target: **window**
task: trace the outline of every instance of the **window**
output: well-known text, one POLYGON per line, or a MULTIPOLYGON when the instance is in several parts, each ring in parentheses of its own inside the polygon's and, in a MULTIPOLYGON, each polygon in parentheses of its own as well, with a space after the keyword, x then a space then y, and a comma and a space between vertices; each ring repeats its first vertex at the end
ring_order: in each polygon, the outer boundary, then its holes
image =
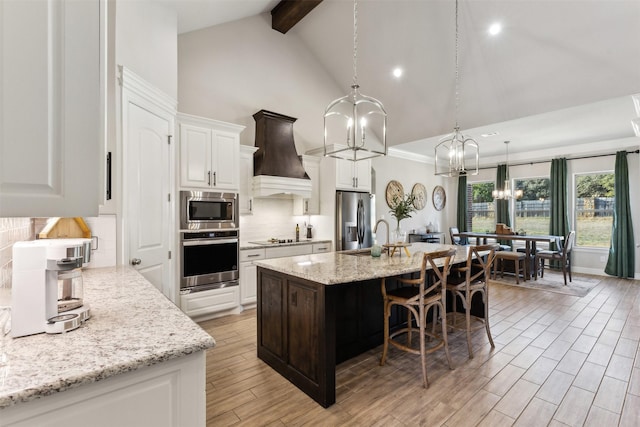
POLYGON ((576 244, 581 246, 602 247, 609 247, 613 220, 614 196, 614 173, 600 173, 594 174, 575 175, 575 182, 576 206, 575 212, 576 236, 576 244))
POLYGON ((550 182, 549 178, 533 178, 529 179, 518 179, 514 180, 514 189, 523 191, 523 197, 515 202, 515 216, 513 229, 517 231, 524 230, 527 234, 534 235, 544 235, 549 234, 550 224, 550 182))
POLYGON ((467 185, 468 214, 467 221, 467 229, 473 232, 491 232, 495 230, 495 211, 492 193, 495 186, 494 182, 478 182, 476 183, 471 183, 467 185))

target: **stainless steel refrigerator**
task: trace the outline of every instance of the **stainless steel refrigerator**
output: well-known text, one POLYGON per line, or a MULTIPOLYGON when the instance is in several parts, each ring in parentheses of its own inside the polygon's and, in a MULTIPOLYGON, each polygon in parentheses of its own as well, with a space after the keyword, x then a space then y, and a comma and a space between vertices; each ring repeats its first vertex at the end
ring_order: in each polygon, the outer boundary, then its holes
POLYGON ((336 191, 336 250, 345 250, 365 248, 371 247, 373 243, 372 231, 375 219, 375 196, 368 193, 356 192, 336 191))

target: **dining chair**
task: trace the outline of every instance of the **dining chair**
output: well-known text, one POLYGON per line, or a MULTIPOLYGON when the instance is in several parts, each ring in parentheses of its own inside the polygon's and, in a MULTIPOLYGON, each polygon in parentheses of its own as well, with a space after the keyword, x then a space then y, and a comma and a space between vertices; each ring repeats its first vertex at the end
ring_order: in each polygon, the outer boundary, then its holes
POLYGON ((445 288, 453 295, 453 312, 447 315, 449 328, 460 330, 466 330, 469 358, 473 358, 473 354, 471 338, 471 332, 484 327, 486 331, 491 347, 495 347, 489 327, 489 304, 488 299, 489 295, 488 282, 497 251, 497 245, 482 245, 478 246, 470 246, 466 263, 463 267, 455 268, 461 275, 450 274, 445 288), (484 317, 471 316, 471 304, 473 297, 477 292, 481 294, 484 307, 484 317), (462 325, 461 313, 457 312, 458 296, 461 301, 464 309, 464 324, 462 325), (472 327, 471 323, 472 319, 476 324, 472 327))
POLYGON ((450 249, 441 251, 424 253, 419 278, 410 278, 396 277, 395 279, 401 286, 392 290, 387 290, 387 279, 383 278, 381 284, 381 288, 384 304, 384 340, 383 349, 380 365, 385 365, 389 344, 401 350, 411 353, 420 355, 423 385, 426 389, 429 385, 427 376, 426 355, 444 347, 449 368, 453 369, 447 341, 446 312, 446 284, 456 250, 450 249), (407 325, 390 333, 389 320, 393 306, 401 306, 407 310, 407 325), (414 320, 417 326, 419 334, 419 346, 417 350, 412 344, 412 324, 414 320), (435 325, 438 313, 442 320, 442 330, 440 335, 435 333, 435 325), (430 308, 433 312, 433 330, 429 331, 426 325, 430 308), (399 341, 399 335, 406 335, 406 341, 399 341), (427 336, 431 344, 429 348, 426 347, 427 336))
POLYGON ((451 244, 456 245, 467 245, 466 238, 462 238, 456 235, 459 233, 459 229, 456 227, 449 227, 449 232, 451 240, 451 244))
POLYGON ((571 254, 572 248, 575 242, 575 231, 573 230, 565 237, 563 246, 560 249, 555 251, 545 250, 537 252, 536 256, 540 261, 540 271, 542 279, 544 276, 545 261, 550 259, 550 266, 552 261, 559 261, 563 272, 565 287, 567 284, 567 274, 568 272, 570 282, 572 281, 571 272, 571 254))
POLYGON ((519 284, 520 271, 522 272, 523 280, 527 282, 528 269, 526 263, 526 254, 521 252, 506 250, 499 250, 496 254, 493 269, 493 278, 495 279, 497 275, 497 270, 500 269, 501 277, 504 277, 504 271, 505 261, 513 261, 516 284, 519 284))

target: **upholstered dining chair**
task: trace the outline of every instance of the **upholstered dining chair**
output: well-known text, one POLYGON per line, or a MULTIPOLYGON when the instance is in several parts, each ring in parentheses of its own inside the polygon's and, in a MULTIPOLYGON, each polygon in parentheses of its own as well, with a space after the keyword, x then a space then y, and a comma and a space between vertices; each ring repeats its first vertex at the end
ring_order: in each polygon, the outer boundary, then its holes
POLYGON ((489 291, 487 283, 491 273, 491 267, 495 259, 498 244, 490 245, 470 246, 466 263, 463 267, 455 268, 459 275, 451 274, 448 279, 446 288, 453 295, 453 312, 447 315, 449 327, 460 330, 466 330, 469 358, 473 358, 473 354, 471 338, 471 332, 484 327, 491 347, 495 347, 489 327, 489 291), (472 298, 476 293, 480 293, 484 304, 484 319, 471 315, 471 306, 472 298), (461 301, 465 311, 463 321, 461 313, 457 313, 457 306, 458 296, 461 301), (472 317, 475 325, 471 325, 472 317))
POLYGON ((423 386, 428 387, 428 381, 426 363, 426 355, 439 349, 444 348, 449 367, 452 370, 452 364, 448 346, 446 320, 446 284, 456 250, 451 249, 436 252, 424 253, 419 277, 414 279, 399 277, 395 278, 402 286, 392 290, 386 290, 386 278, 382 278, 381 287, 384 303, 384 339, 383 350, 380 365, 385 365, 389 343, 401 350, 415 354, 419 354, 421 363, 423 386), (390 333, 389 320, 392 306, 403 306, 408 310, 407 326, 390 333), (438 313, 442 320, 442 331, 440 336, 435 333, 435 328, 430 332, 426 326, 429 309, 433 310, 434 327, 438 313), (415 319, 419 334, 419 346, 417 350, 412 344, 412 324, 415 319), (401 341, 396 337, 406 334, 406 341, 401 341), (427 336, 430 338, 430 348, 426 347, 427 336))
POLYGON ((451 240, 451 244, 456 245, 467 245, 466 238, 462 238, 458 236, 455 236, 459 233, 459 229, 456 227, 449 227, 449 232, 451 240))
POLYGON ((565 237, 563 247, 559 250, 554 251, 546 250, 536 252, 536 258, 540 260, 540 269, 541 277, 544 277, 544 269, 546 260, 555 261, 559 261, 563 274, 565 287, 567 284, 567 274, 568 272, 570 282, 572 281, 571 272, 571 254, 572 248, 575 242, 575 231, 573 230, 565 237))

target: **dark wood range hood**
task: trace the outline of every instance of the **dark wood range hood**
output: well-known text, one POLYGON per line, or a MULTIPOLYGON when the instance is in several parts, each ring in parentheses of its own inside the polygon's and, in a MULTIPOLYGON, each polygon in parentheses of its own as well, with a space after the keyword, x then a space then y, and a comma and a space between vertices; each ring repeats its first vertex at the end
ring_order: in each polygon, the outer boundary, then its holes
POLYGON ((260 110, 252 116, 256 122, 255 145, 258 149, 254 154, 254 179, 253 184, 254 196, 268 196, 278 194, 287 194, 310 197, 311 185, 310 179, 303 166, 295 147, 293 131, 293 123, 298 119, 265 110, 260 110))

